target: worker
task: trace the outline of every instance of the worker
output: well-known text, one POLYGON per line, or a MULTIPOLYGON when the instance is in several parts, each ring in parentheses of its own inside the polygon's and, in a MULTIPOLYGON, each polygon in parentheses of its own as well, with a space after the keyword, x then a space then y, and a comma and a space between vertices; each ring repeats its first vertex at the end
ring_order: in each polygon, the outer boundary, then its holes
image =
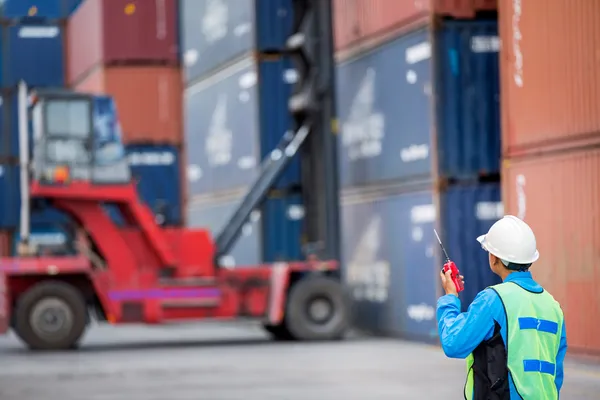
POLYGON ((439 299, 437 305, 437 317, 439 336, 444 353, 449 357, 467 359, 467 377, 464 389, 465 400, 492 399, 524 399, 549 400, 557 399, 563 383, 563 363, 567 348, 566 334, 563 313, 558 302, 532 278, 529 268, 539 257, 534 232, 525 222, 514 216, 506 216, 493 224, 488 233, 477 238, 483 249, 489 253, 489 266, 504 282, 487 288, 478 294, 466 312, 461 313, 461 303, 449 271, 441 274, 441 281, 446 294, 439 299))

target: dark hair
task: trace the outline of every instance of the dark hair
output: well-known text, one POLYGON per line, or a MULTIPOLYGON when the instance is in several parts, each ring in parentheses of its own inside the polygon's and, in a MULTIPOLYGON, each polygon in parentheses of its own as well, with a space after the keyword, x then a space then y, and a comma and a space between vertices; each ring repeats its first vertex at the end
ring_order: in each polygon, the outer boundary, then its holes
POLYGON ((506 264, 506 268, 513 271, 524 272, 528 271, 528 270, 532 264, 532 263, 527 264, 523 264, 513 263, 509 262, 507 266, 506 264))

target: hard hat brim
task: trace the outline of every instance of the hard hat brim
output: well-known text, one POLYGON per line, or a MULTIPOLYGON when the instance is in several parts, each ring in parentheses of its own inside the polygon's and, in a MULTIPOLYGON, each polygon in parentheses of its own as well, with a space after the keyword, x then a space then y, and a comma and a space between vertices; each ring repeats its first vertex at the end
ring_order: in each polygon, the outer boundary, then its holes
MULTIPOLYGON (((502 257, 489 250, 487 245, 486 244, 485 240, 487 235, 483 234, 485 235, 481 235, 476 239, 481 245, 484 250, 496 256, 497 257, 502 258, 502 257)), ((531 259, 523 261, 521 260, 517 261, 507 260, 506 261, 512 262, 516 262, 520 264, 528 264, 533 263, 539 259, 539 252, 537 249, 531 259)))

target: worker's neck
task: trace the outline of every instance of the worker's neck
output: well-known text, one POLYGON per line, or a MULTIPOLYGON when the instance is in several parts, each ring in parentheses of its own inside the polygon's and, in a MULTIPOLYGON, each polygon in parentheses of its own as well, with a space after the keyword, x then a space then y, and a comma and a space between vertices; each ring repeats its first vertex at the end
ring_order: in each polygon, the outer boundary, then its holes
POLYGON ((505 281, 507 277, 515 271, 512 271, 505 269, 501 271, 499 275, 503 282, 504 281, 505 281))

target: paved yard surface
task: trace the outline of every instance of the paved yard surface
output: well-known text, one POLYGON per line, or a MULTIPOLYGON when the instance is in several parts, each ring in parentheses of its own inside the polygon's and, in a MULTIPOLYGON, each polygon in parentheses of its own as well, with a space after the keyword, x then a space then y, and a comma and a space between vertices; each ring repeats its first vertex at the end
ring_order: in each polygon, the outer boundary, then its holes
MULTIPOLYGON (((38 354, 28 353, 14 337, 0 338, 0 400, 181 400, 334 400, 461 399, 464 376, 463 361, 449 360, 435 347, 393 340, 355 339, 337 343, 274 343, 266 340, 259 328, 247 325, 205 324, 161 327, 95 327, 90 330, 79 352, 38 354)), ((570 362, 567 371, 567 380, 562 398, 569 400, 600 399, 600 366, 577 364, 570 362)))

